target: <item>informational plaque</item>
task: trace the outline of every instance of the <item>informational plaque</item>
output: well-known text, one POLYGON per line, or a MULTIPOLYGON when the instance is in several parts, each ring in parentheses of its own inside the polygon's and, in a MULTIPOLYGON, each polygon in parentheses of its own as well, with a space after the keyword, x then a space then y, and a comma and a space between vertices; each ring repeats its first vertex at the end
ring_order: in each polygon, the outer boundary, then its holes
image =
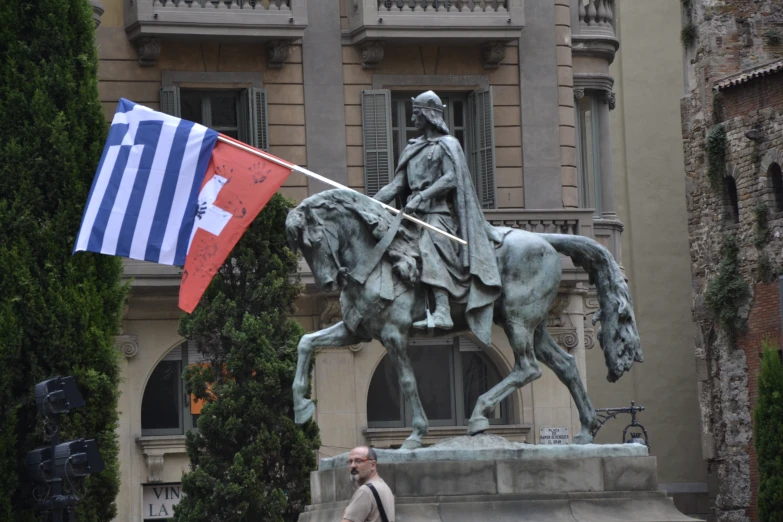
POLYGON ((563 427, 540 427, 540 444, 551 445, 565 445, 570 444, 569 428, 563 427))
POLYGON ((172 518, 174 513, 173 507, 179 503, 182 493, 180 484, 163 484, 159 485, 143 485, 143 504, 142 509, 143 519, 165 519, 172 518))

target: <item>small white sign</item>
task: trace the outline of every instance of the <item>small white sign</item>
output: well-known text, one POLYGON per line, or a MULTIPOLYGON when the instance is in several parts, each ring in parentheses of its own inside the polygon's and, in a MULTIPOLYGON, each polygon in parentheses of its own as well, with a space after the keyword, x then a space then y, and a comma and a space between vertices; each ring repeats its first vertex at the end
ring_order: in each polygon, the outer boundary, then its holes
POLYGON ((570 444, 569 429, 564 427, 540 427, 540 444, 551 445, 565 445, 570 444))
POLYGON ((172 518, 174 514, 174 506, 179 503, 182 496, 181 488, 181 484, 163 484, 159 485, 143 485, 142 519, 165 519, 172 518))

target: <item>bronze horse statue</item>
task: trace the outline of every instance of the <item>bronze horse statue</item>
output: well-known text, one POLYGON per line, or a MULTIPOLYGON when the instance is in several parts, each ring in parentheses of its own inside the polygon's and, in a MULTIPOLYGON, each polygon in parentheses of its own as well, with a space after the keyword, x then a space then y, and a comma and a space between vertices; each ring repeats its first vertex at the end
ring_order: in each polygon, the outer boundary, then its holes
MULTIPOLYGON (((428 427, 408 353, 408 341, 410 337, 426 336, 426 332, 412 328, 412 323, 425 317, 426 289, 418 281, 416 232, 403 227, 394 227, 386 237, 395 218, 389 212, 362 194, 346 190, 330 190, 311 196, 290 212, 286 222, 289 244, 302 252, 312 271, 316 285, 326 292, 341 290, 342 321, 328 328, 304 335, 298 346, 298 366, 293 386, 295 419, 300 424, 310 419, 316 409, 313 401, 307 398, 311 357, 316 347, 345 346, 376 339, 382 343, 396 368, 404 398, 412 413, 413 431, 402 447, 408 449, 420 448, 428 427), (366 262, 378 243, 384 241, 385 252, 376 264, 368 266, 366 262)), ((597 337, 605 355, 609 381, 614 382, 636 362, 643 361, 629 290, 620 268, 606 249, 593 240, 582 236, 531 233, 523 230, 502 228, 503 242, 495 251, 502 282, 502 294, 494 304, 493 321, 504 329, 514 353, 515 363, 509 375, 478 399, 468 425, 468 434, 477 434, 490 427, 486 415, 509 394, 541 376, 540 361, 550 368, 568 388, 578 409, 581 427, 573 442, 581 444, 592 442, 597 416, 580 378, 574 358, 558 346, 546 329, 546 319, 557 293, 561 277, 560 253, 569 256, 576 265, 586 270, 596 288, 600 308, 593 318, 602 324, 597 337)), ((456 302, 452 308, 453 330, 437 333, 452 336, 467 331, 463 305, 456 302)))

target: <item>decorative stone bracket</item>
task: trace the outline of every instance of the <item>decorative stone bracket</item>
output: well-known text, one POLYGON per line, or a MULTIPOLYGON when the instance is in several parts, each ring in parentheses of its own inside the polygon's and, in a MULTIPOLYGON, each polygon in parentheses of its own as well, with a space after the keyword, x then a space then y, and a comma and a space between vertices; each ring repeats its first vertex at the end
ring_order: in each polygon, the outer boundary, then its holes
POLYGON ((616 105, 616 95, 614 92, 608 91, 604 93, 604 100, 605 102, 608 106, 610 111, 615 109, 616 105))
POLYGON ((137 52, 140 66, 154 66, 157 62, 161 50, 159 41, 157 39, 148 37, 140 39, 137 43, 137 52))
POLYGON ((280 40, 275 40, 267 43, 266 47, 267 67, 271 69, 281 69, 289 55, 290 49, 290 41, 280 40))
POLYGON ((141 446, 147 468, 148 476, 147 483, 159 483, 164 481, 163 472, 166 455, 181 454, 186 454, 185 439, 185 435, 168 435, 164 436, 150 436, 140 437, 136 439, 137 444, 141 446))
POLYGON ((499 67, 499 63, 504 59, 506 51, 506 47, 504 43, 500 42, 490 42, 482 45, 482 52, 483 64, 485 69, 496 69, 499 67))
POLYGON ((364 69, 374 69, 384 56, 384 51, 382 43, 377 41, 372 41, 366 43, 361 46, 361 57, 362 61, 361 64, 364 69))
POLYGON ((117 335, 115 338, 115 348, 123 354, 128 359, 135 357, 139 351, 138 338, 134 335, 117 335))

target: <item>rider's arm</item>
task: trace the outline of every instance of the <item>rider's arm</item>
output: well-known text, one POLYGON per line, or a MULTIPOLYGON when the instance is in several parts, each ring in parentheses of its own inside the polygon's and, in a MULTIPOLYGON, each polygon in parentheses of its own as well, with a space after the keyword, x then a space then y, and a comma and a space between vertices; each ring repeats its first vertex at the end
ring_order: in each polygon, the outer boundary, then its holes
POLYGON ((442 169, 443 173, 439 179, 425 190, 421 191, 421 196, 424 201, 443 195, 456 188, 456 176, 454 163, 448 155, 444 154, 442 157, 442 169))
POLYGON ((396 196, 405 188, 405 170, 403 169, 397 173, 397 174, 391 182, 376 193, 373 198, 384 203, 388 204, 393 201, 396 196))

